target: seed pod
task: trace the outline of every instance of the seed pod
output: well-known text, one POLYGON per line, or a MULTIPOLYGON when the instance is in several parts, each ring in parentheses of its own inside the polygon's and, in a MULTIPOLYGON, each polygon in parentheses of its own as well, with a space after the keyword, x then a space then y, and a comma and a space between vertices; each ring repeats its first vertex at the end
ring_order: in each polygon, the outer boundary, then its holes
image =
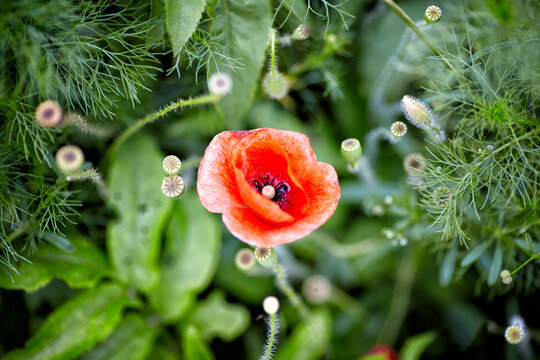
POLYGON ((84 162, 84 155, 82 151, 78 146, 72 145, 67 145, 62 147, 56 152, 55 159, 58 167, 60 171, 66 175, 70 175, 78 172, 81 168, 84 162))
POLYGON ((292 38, 296 40, 303 40, 307 39, 310 35, 310 31, 309 27, 303 24, 300 24, 295 30, 292 35, 292 38))
POLYGON ((64 117, 64 113, 62 109, 58 103, 52 100, 48 100, 41 103, 36 109, 35 115, 36 121, 40 124, 45 127, 50 127, 59 126, 63 121, 64 117))
POLYGON ((409 155, 404 159, 403 164, 404 169, 408 174, 413 176, 417 176, 421 174, 425 167, 425 159, 421 154, 417 153, 414 153, 409 155))
POLYGON ((179 158, 177 156, 173 155, 169 155, 164 158, 162 165, 165 172, 169 175, 174 175, 178 174, 181 168, 181 162, 179 158))
POLYGON ((208 82, 208 86, 210 93, 218 95, 225 95, 231 92, 233 86, 233 82, 232 78, 228 75, 223 73, 215 73, 209 78, 208 82))
POLYGON ((341 153, 344 159, 352 166, 359 160, 362 154, 362 148, 360 143, 358 139, 354 138, 350 138, 345 140, 341 144, 341 153))
POLYGON ((251 269, 255 266, 256 261, 252 250, 245 248, 243 248, 238 251, 235 256, 235 264, 237 268, 243 271, 247 271, 251 269))
POLYGON ((258 263, 265 267, 270 267, 274 266, 277 262, 277 255, 273 249, 269 247, 257 247, 254 252, 255 259, 256 259, 258 263))
POLYGON ((405 123, 398 121, 396 122, 394 122, 391 127, 391 133, 396 137, 400 137, 404 136, 407 132, 407 127, 405 123))
POLYGON ((438 6, 432 5, 427 8, 426 9, 424 16, 426 23, 430 24, 435 23, 439 21, 442 15, 442 11, 438 6))
POLYGON ((169 197, 176 197, 180 195, 184 192, 185 186, 183 180, 180 176, 176 175, 172 175, 164 178, 163 180, 161 189, 163 194, 169 197))

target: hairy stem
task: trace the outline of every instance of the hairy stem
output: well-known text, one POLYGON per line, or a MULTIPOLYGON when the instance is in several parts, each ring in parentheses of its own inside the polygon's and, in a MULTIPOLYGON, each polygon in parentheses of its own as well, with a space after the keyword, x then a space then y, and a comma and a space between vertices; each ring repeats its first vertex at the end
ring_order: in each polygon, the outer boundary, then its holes
POLYGON ((390 0, 384 0, 385 3, 410 27, 419 37, 432 51, 436 56, 438 56, 447 68, 453 71, 456 71, 453 67, 449 62, 427 37, 401 7, 397 5, 394 1, 390 0))
POLYGON ((276 53, 275 49, 276 35, 276 30, 274 29, 272 29, 271 46, 271 71, 274 76, 276 72, 276 53))
POLYGON ((127 140, 131 136, 140 129, 149 123, 169 113, 170 112, 186 106, 214 103, 218 101, 222 96, 214 94, 210 94, 199 97, 186 100, 180 100, 160 110, 150 114, 135 123, 129 127, 115 139, 110 149, 111 152, 115 152, 123 142, 127 140))
POLYGON ((274 343, 277 331, 277 323, 276 314, 271 314, 269 324, 270 328, 269 337, 266 344, 265 349, 263 356, 261 356, 261 360, 267 360, 271 359, 273 350, 274 348, 274 343))
POLYGON ((302 319, 305 320, 309 317, 309 310, 288 282, 284 273, 284 271, 280 265, 276 264, 273 268, 274 272, 276 275, 277 286, 281 289, 298 312, 302 319))

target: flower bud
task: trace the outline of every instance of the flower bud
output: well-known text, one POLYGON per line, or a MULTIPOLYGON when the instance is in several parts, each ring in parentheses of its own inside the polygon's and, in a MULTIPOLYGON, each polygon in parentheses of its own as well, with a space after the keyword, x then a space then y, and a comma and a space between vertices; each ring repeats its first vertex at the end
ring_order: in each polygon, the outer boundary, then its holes
POLYGON ((78 146, 72 145, 67 145, 60 148, 56 153, 55 157, 57 165, 60 171, 66 175, 74 174, 80 170, 84 162, 84 155, 82 151, 78 146))
POLYGON ((418 99, 408 95, 405 95, 401 101, 401 107, 402 111, 409 122, 418 127, 422 129, 427 128, 431 126, 433 120, 433 116, 429 107, 424 103, 418 99))
POLYGON ((279 72, 280 71, 274 70, 276 71, 269 71, 263 79, 262 86, 264 91, 268 96, 272 98, 279 99, 283 97, 287 94, 288 90, 288 86, 287 81, 284 75, 279 72))
POLYGON ((439 21, 442 15, 442 11, 441 10, 438 6, 432 5, 426 9, 424 16, 426 23, 430 24, 435 23, 439 21))
POLYGON ((362 154, 362 150, 361 145, 358 139, 354 138, 350 138, 345 140, 341 144, 341 153, 345 160, 352 166, 359 160, 362 154))
POLYGON ((255 259, 256 259, 258 263, 265 267, 270 267, 274 266, 277 262, 277 255, 274 250, 270 247, 257 247, 254 252, 255 259))
POLYGON ((61 124, 64 118, 64 113, 62 109, 58 103, 49 99, 48 101, 42 102, 37 108, 35 114, 36 121, 40 124, 45 127, 52 127, 57 126, 61 124))
POLYGON ((267 296, 263 301, 263 308, 265 312, 269 315, 275 315, 279 309, 280 304, 278 299, 274 296, 267 296))
POLYGON ((169 155, 164 158, 162 165, 165 172, 169 175, 174 175, 178 174, 181 168, 181 162, 179 158, 174 155, 169 155))
POLYGON ((215 73, 209 78, 208 82, 208 86, 210 93, 218 95, 225 95, 231 92, 233 85, 233 81, 231 77, 227 74, 221 73, 215 73))
POLYGON ((435 205, 439 207, 443 207, 447 205, 450 200, 452 193, 450 189, 444 186, 440 186, 435 189, 433 194, 434 196, 435 201, 435 205))
POLYGON ((251 249, 243 248, 238 251, 235 256, 235 264, 239 270, 246 271, 250 270, 251 269, 255 266, 255 258, 252 250, 251 249))
POLYGON ((310 35, 310 31, 309 27, 303 24, 300 24, 295 30, 292 35, 292 38, 296 40, 303 40, 307 39, 310 35))
POLYGON ((163 194, 169 197, 176 197, 180 195, 184 192, 185 186, 183 180, 180 176, 176 175, 172 175, 164 178, 163 180, 161 189, 163 194))
POLYGON ((406 134, 407 130, 407 127, 405 123, 398 121, 396 122, 394 122, 391 127, 391 133, 396 137, 401 137, 406 134))

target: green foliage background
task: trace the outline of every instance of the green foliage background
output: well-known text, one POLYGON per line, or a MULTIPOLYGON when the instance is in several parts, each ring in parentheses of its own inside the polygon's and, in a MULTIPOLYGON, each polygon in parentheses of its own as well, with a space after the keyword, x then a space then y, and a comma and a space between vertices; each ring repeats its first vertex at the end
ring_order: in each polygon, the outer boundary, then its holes
POLYGON ((84 0, 16 0, 3 3, 0 19, 0 283, 0 354, 7 359, 257 359, 262 355, 266 329, 261 302, 268 294, 280 297, 280 333, 274 359, 358 359, 377 343, 393 345, 401 359, 486 358, 531 359, 540 354, 539 288, 540 220, 539 214, 540 136, 538 121, 540 86, 540 4, 533 0, 441 1, 442 21, 428 26, 421 19, 428 3, 422 0, 398 2, 454 68, 449 70, 383 1, 223 0, 84 0), (307 134, 319 160, 332 164, 339 173, 342 192, 339 208, 326 225, 304 239, 275 249, 292 286, 300 295, 304 279, 321 273, 333 286, 329 301, 310 305, 310 317, 303 321, 276 285, 272 272, 261 267, 245 274, 234 266, 234 254, 245 245, 230 235, 218 217, 202 208, 195 190, 197 164, 211 138, 220 131, 262 127, 289 129, 307 134), (146 115, 175 102, 207 94, 206 79, 217 70, 232 75, 234 85, 232 93, 209 105, 185 107, 139 129, 132 137, 118 138, 146 115), (404 120, 397 102, 408 93, 429 104, 446 139, 442 141, 408 123, 409 133, 399 140, 387 136, 391 123, 404 120), (53 161, 56 150, 67 143, 80 145, 86 155, 85 169, 102 175, 104 182, 68 181, 53 161), (280 33, 278 69, 288 77, 289 95, 277 101, 266 96, 261 84, 269 58, 269 34, 273 27, 280 33), (160 193, 162 158, 169 153, 182 158, 186 193, 174 200, 160 193), (74 120, 70 126, 43 129, 33 117, 38 103, 55 99, 74 120), (350 171, 340 155, 340 142, 348 137, 360 138, 364 149, 361 172, 350 171), (505 343, 503 333, 512 315, 521 315, 529 328, 527 341, 518 347, 505 343), (414 152, 425 156, 424 169, 414 177, 407 177, 402 160, 414 152), (286 41, 300 23, 308 25, 312 35, 306 40, 286 41), (511 285, 504 285, 499 276, 501 269, 516 270, 511 285), (449 190, 442 199, 437 188, 449 190))

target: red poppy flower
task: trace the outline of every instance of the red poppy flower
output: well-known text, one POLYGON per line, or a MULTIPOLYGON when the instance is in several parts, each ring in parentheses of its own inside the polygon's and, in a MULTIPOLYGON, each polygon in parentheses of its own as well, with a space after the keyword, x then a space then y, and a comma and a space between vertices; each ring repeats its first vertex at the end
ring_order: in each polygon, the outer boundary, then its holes
POLYGON ((380 344, 375 346, 366 354, 369 355, 379 355, 385 360, 398 360, 398 356, 395 352, 392 347, 382 344, 380 344))
POLYGON ((296 132, 264 128, 248 131, 227 131, 216 135, 207 148, 199 168, 197 187, 201 202, 209 211, 223 214, 223 220, 230 232, 241 240, 253 246, 265 246, 269 247, 294 241, 307 235, 324 223, 335 211, 340 195, 340 190, 336 172, 331 165, 317 161, 307 136, 296 132))

